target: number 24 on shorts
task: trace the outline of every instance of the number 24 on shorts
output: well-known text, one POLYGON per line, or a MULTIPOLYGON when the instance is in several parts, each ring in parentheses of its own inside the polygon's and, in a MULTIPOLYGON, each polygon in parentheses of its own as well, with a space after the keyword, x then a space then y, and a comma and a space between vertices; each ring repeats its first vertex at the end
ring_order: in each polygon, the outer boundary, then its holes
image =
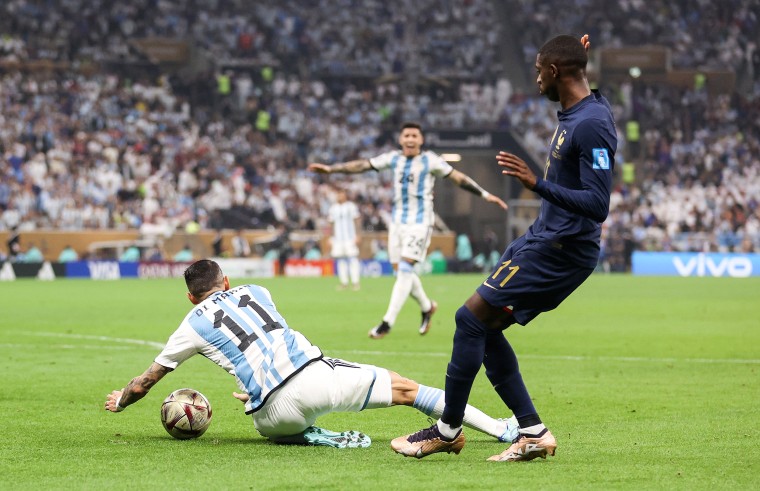
POLYGON ((421 251, 424 245, 424 238, 410 237, 409 241, 408 241, 407 245, 410 249, 414 249, 416 251, 421 251))
POLYGON ((496 281, 502 272, 506 270, 504 279, 499 283, 499 287, 504 287, 507 282, 515 275, 520 268, 519 265, 509 266, 512 261, 511 259, 503 263, 495 272, 490 278, 496 281))

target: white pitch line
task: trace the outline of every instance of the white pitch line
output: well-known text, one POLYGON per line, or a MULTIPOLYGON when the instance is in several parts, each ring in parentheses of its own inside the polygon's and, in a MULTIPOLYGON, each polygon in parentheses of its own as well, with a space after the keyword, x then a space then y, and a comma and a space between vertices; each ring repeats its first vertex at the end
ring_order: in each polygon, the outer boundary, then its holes
MULTIPOLYGON (((76 349, 95 350, 124 350, 135 349, 134 347, 113 345, 85 345, 63 344, 46 344, 46 346, 58 349, 72 350, 76 349)), ((11 343, 0 343, 0 349, 28 349, 31 344, 23 344, 19 343, 15 344, 11 343)))
MULTIPOLYGON (((550 355, 524 354, 519 356, 520 359, 554 360, 565 361, 598 361, 621 362, 671 363, 724 364, 748 364, 753 365, 760 364, 760 359, 736 359, 732 358, 720 359, 708 358, 632 357, 594 356, 550 355)), ((16 333, 45 337, 59 337, 77 339, 97 340, 107 342, 138 345, 161 349, 165 344, 156 342, 137 339, 92 335, 74 334, 67 333, 33 332, 31 333, 16 333)), ((349 350, 331 350, 330 353, 342 353, 352 355, 381 356, 404 356, 445 358, 450 357, 450 353, 438 352, 408 352, 349 350)))
POLYGON ((29 333, 18 333, 23 334, 44 337, 58 337, 76 339, 96 340, 100 341, 117 343, 138 345, 161 349, 164 347, 164 343, 137 339, 125 338, 120 338, 107 336, 66 333, 38 332, 33 332, 29 333))

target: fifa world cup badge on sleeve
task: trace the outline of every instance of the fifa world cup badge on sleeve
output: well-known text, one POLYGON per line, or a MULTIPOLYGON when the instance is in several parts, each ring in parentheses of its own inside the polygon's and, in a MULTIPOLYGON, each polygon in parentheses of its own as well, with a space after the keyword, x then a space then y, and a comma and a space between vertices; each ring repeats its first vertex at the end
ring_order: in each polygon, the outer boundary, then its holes
POLYGON ((593 164, 593 169, 608 170, 610 169, 610 161, 607 149, 601 148, 595 148, 592 150, 593 164))

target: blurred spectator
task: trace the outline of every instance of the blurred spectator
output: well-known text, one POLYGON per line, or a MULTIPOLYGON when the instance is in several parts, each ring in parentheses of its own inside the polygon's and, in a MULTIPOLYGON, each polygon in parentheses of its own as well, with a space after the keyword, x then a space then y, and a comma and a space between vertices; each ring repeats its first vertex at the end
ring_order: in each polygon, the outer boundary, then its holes
POLYGON ((7 256, 10 261, 14 261, 17 256, 21 253, 20 240, 20 234, 19 234, 16 226, 11 228, 9 236, 7 242, 8 255, 7 256))
POLYGON ((430 266, 430 272, 438 274, 439 273, 445 273, 448 267, 448 263, 446 258, 441 249, 437 247, 427 255, 426 261, 430 266))
POLYGON ((456 259, 455 268, 456 272, 469 272, 473 271, 472 258, 473 260, 473 252, 470 240, 468 235, 464 233, 459 233, 456 238, 456 242, 455 259, 456 259))
POLYGON ((148 248, 144 254, 144 260, 151 262, 160 262, 164 260, 164 254, 160 246, 156 245, 148 248))
POLYGON ((316 242, 311 239, 304 244, 302 258, 308 260, 317 260, 322 258, 321 250, 316 242))
POLYGON ((235 234, 232 238, 232 246, 234 257, 246 257, 250 256, 251 252, 250 245, 248 241, 243 235, 242 230, 237 230, 235 234))
POLYGON ((223 236, 221 230, 217 229, 214 238, 212 242, 212 249, 214 257, 222 257, 224 253, 223 246, 223 236))
POLYGON ((40 263, 44 261, 44 257, 41 251, 35 244, 31 244, 29 248, 23 255, 23 262, 30 263, 40 263))
POLYGON ((192 250, 189 244, 185 244, 185 245, 182 249, 175 253, 173 257, 173 261, 178 262, 189 262, 193 261, 194 257, 192 250))
POLYGON ((139 262, 141 258, 141 254, 140 250, 137 246, 133 244, 126 248, 119 258, 119 262, 139 262))
POLYGON ((387 249, 386 243, 381 240, 373 241, 373 259, 379 261, 389 261, 389 255, 387 249))
POLYGON ((66 263, 71 262, 78 261, 79 258, 77 253, 70 245, 66 245, 61 251, 58 257, 58 263, 66 263))

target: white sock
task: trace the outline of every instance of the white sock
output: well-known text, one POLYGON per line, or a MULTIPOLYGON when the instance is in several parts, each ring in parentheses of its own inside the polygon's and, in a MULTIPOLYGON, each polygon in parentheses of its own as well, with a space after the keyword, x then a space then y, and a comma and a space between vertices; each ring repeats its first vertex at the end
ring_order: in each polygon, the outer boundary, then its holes
POLYGON ((352 256, 349 260, 349 274, 352 284, 358 286, 360 282, 360 264, 358 258, 352 256))
POLYGON ((456 438, 462 428, 461 426, 455 428, 443 422, 439 419, 437 422, 437 426, 439 431, 443 437, 450 440, 456 438))
POLYGON ((526 435, 537 435, 543 431, 546 427, 543 423, 542 423, 528 427, 519 429, 520 433, 526 435))
POLYGON ((422 311, 427 312, 431 309, 432 305, 431 301, 426 294, 422 286, 421 280, 417 274, 413 272, 413 279, 412 288, 410 294, 419 304, 422 311))
POLYGON ((414 273, 408 270, 412 266, 407 263, 401 262, 397 273, 396 280, 393 287, 390 300, 387 311, 383 318, 383 320, 392 326, 394 324, 398 314, 409 296, 412 288, 414 273), (408 266, 403 266, 405 264, 408 266))
MULTIPOLYGON (((506 432, 508 423, 507 420, 499 420, 492 418, 478 409, 468 404, 465 409, 463 424, 468 427, 492 436, 498 438, 506 432)), ((419 385, 417 396, 412 406, 427 415, 439 419, 445 406, 445 402, 444 391, 438 388, 419 385)), ((448 438, 454 438, 460 428, 455 429, 445 425, 448 428, 441 429, 442 422, 439 421, 439 430, 448 438), (443 433, 444 430, 449 431, 453 431, 453 436, 448 435, 452 433, 443 433)), ((513 426, 517 427, 516 419, 513 426)))
POLYGON ((341 285, 347 285, 349 280, 349 276, 347 260, 344 258, 338 258, 337 263, 337 269, 339 280, 341 285))

